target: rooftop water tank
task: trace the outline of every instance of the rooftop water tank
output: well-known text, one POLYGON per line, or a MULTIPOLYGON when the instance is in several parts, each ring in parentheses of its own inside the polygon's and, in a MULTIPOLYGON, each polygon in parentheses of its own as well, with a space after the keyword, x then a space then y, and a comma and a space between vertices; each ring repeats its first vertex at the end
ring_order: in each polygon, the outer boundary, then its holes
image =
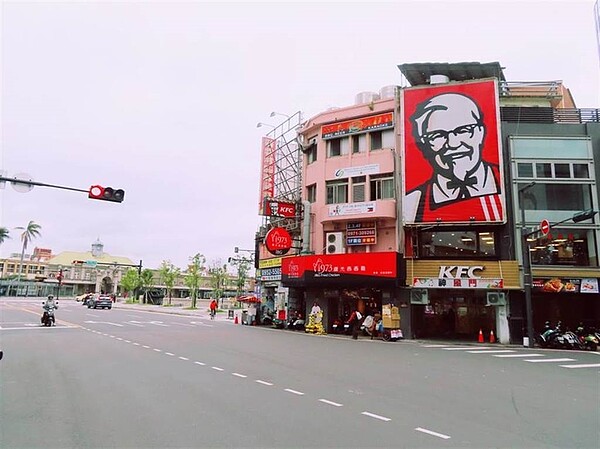
POLYGON ((397 88, 399 87, 395 85, 389 85, 381 88, 379 92, 379 95, 381 99, 391 99, 395 98, 397 88))
POLYGON ((375 92, 365 91, 367 92, 361 92, 356 95, 355 100, 355 104, 357 105, 371 103, 371 102, 379 100, 379 95, 375 92))
POLYGON ((430 78, 430 84, 439 84, 448 83, 449 81, 449 77, 445 75, 441 75, 437 74, 435 75, 431 75, 430 78))

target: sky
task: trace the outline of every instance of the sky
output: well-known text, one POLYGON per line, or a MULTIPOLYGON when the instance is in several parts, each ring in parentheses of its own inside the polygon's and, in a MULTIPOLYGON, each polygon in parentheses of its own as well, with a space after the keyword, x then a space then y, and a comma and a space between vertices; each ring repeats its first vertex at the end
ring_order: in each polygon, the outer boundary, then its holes
POLYGON ((41 226, 41 235, 30 243, 30 248, 50 248, 56 254, 65 251, 88 251, 98 238, 108 254, 126 257, 154 269, 166 259, 183 269, 196 252, 205 255, 208 266, 234 255, 234 247, 253 249, 255 233, 261 222, 258 212, 260 140, 267 127, 256 128, 257 121, 277 125, 283 116, 269 117, 272 111, 290 115, 300 111, 306 119, 331 107, 352 106, 357 93, 403 84, 397 64, 423 62, 501 62, 507 81, 562 81, 571 90, 578 108, 600 108, 600 62, 594 20, 594 0, 538 1, 499 1, 289 2, 111 1, 26 2, 4 0, 1 7, 0 169, 7 178, 27 175, 34 181, 86 190, 97 184, 126 190, 122 204, 88 199, 86 193, 38 186, 28 193, 19 193, 9 183, 0 192, 0 226, 8 228, 12 237, 0 245, 0 257, 21 252, 20 231, 13 229, 33 221, 41 226))

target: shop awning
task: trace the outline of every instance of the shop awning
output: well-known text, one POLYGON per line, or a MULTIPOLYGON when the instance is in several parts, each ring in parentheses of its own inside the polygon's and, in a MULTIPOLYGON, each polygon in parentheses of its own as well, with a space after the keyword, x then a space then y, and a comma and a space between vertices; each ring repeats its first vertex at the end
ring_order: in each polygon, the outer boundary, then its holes
POLYGON ((238 302, 257 303, 261 302, 259 298, 253 295, 241 295, 236 298, 238 302))

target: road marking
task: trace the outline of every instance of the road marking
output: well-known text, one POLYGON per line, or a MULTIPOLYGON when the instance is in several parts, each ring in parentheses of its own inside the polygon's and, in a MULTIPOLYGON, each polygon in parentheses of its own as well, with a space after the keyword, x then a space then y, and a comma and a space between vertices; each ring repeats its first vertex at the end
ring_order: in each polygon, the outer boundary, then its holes
POLYGON ((574 368, 591 368, 600 367, 600 364, 581 364, 577 365, 560 365, 561 367, 573 369, 574 368))
POLYGON ((543 354, 501 354, 499 355, 493 355, 494 357, 503 358, 508 358, 527 357, 542 357, 545 355, 543 354))
POLYGON ((144 345, 143 344, 143 348, 145 348, 150 349, 150 346, 144 345))
POLYGON ((186 361, 190 360, 188 359, 190 358, 182 357, 180 355, 179 359, 186 361))
POLYGON ((507 353, 513 353, 516 351, 510 350, 473 350, 471 351, 466 351, 466 352, 474 354, 484 354, 507 353))
POLYGON ((110 322, 95 321, 87 320, 89 321, 84 321, 84 323, 95 324, 106 324, 121 327, 123 327, 123 325, 121 324, 110 322))
POLYGON ((205 363, 197 361, 196 361, 193 363, 203 366, 205 366, 205 363))
POLYGON ((169 352, 165 352, 165 354, 170 356, 174 356, 174 354, 169 352))
POLYGON ((539 359, 525 360, 526 362, 537 363, 545 363, 560 362, 575 361, 575 359, 567 358, 557 358, 553 359, 539 359))
POLYGON ((423 345, 423 347, 428 348, 443 348, 448 347, 451 345, 443 344, 431 344, 427 345, 423 345))
POLYGON ((320 402, 337 407, 340 407, 344 405, 331 401, 324 399, 319 399, 320 402))
POLYGON ((391 419, 383 416, 374 414, 369 412, 368 412, 365 411, 360 414, 367 416, 387 422, 392 420, 391 419))
POLYGON ((157 352, 162 352, 162 350, 156 348, 152 349, 157 352))
POLYGON ((232 372, 232 375, 238 377, 243 378, 247 378, 247 376, 245 375, 234 372, 233 374, 232 372))
POLYGON ((140 327, 144 327, 144 326, 140 324, 139 325, 137 321, 129 321, 125 323, 128 324, 140 327))
POLYGON ((451 437, 447 435, 432 431, 424 428, 418 427, 414 430, 421 432, 434 436, 444 439, 450 439, 451 437))
POLYGON ((304 393, 302 392, 291 389, 284 389, 284 391, 294 394, 299 395, 304 395, 304 393))
POLYGON ((21 327, 16 327, 0 328, 0 331, 24 330, 41 329, 77 329, 81 327, 79 326, 61 326, 63 325, 57 326, 42 326, 35 324, 37 325, 32 325, 21 327))
POLYGON ((131 341, 129 340, 122 340, 125 341, 127 343, 131 343, 131 341))
POLYGON ((120 337, 117 337, 117 340, 122 341, 124 340, 120 337))
POLYGON ((261 384, 264 385, 269 386, 273 386, 273 384, 262 380, 256 380, 256 382, 261 384))
MULTIPOLYGON (((451 347, 441 348, 448 351, 468 350, 471 349, 471 351, 474 347, 472 346, 468 346, 470 347, 451 347)), ((482 348, 477 348, 480 349, 493 349, 489 347, 480 347, 482 348)))
POLYGON ((160 321, 151 321, 148 323, 155 325, 164 327, 168 327, 169 326, 162 323, 164 322, 160 321))
POLYGON ((188 327, 196 327, 190 324, 179 323, 173 322, 174 323, 170 323, 170 324, 183 326, 188 327))
POLYGON ((211 368, 218 371, 224 371, 224 369, 219 367, 213 366, 211 368))

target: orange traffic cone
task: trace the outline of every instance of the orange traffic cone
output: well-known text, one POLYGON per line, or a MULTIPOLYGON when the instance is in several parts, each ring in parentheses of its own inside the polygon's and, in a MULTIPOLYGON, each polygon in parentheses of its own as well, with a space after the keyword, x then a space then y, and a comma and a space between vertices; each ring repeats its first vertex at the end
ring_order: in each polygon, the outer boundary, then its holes
POLYGON ((479 343, 483 343, 484 341, 484 339, 482 330, 481 328, 479 332, 478 341, 479 343))
POLYGON ((234 324, 236 324, 237 326, 238 322, 238 317, 239 316, 235 315, 234 320, 234 324))
POLYGON ((496 339, 495 341, 495 336, 493 330, 490 331, 490 335, 489 339, 490 343, 495 343, 496 339))

